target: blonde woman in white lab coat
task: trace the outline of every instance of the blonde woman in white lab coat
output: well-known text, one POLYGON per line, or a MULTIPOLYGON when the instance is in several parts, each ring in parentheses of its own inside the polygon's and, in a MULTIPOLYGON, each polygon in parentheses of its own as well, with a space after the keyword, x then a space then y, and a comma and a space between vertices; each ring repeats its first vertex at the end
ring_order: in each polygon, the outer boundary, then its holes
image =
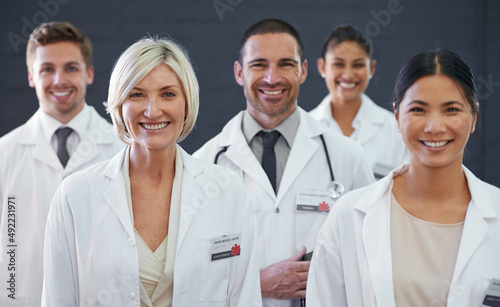
POLYGON ((347 194, 338 201, 318 235, 307 286, 307 302, 314 306, 368 306, 373 307, 410 306, 447 306, 451 307, 494 306, 487 302, 496 298, 489 295, 497 291, 500 278, 500 189, 479 180, 462 164, 464 150, 470 134, 474 132, 477 118, 478 107, 473 76, 468 66, 455 54, 445 49, 418 54, 406 63, 398 77, 394 94, 394 107, 399 130, 410 153, 410 163, 395 170, 377 183, 347 194))
POLYGON ((118 59, 111 75, 108 100, 108 111, 112 117, 115 130, 119 138, 129 145, 111 160, 91 167, 65 180, 56 192, 49 214, 45 239, 43 306, 261 306, 259 277, 254 236, 255 230, 255 214, 241 181, 237 175, 220 167, 193 158, 176 144, 187 136, 194 125, 198 112, 198 85, 194 72, 187 56, 180 46, 168 39, 145 38, 130 46, 118 59))
POLYGON ((327 86, 329 93, 317 107, 309 113, 322 124, 329 127, 361 144, 377 179, 387 175, 390 171, 408 160, 408 155, 400 135, 397 130, 393 114, 375 103, 364 93, 376 69, 376 62, 372 57, 372 44, 369 38, 357 28, 350 26, 339 26, 332 32, 325 42, 322 51, 322 56, 317 62, 317 67, 327 86))

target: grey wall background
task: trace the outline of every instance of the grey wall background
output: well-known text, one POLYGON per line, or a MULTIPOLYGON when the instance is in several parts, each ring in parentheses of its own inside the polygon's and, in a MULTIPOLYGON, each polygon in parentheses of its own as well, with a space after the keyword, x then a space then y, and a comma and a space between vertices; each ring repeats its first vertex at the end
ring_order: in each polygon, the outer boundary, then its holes
POLYGON ((41 0, 36 1, 3 1, 0 7, 0 66, 4 69, 0 77, 1 106, 0 137, 28 120, 38 107, 35 91, 28 86, 25 61, 26 39, 34 27, 47 20, 69 21, 88 35, 94 45, 94 63, 96 75, 93 85, 88 88, 87 102, 108 118, 101 103, 106 100, 109 76, 114 62, 124 49, 141 37, 150 34, 168 34, 187 48, 194 63, 200 85, 200 112, 195 131, 181 144, 190 154, 221 130, 227 121, 245 106, 242 88, 233 80, 233 63, 237 56, 237 48, 241 35, 253 23, 264 18, 279 18, 290 22, 300 33, 304 42, 306 57, 309 61, 309 74, 300 91, 299 105, 307 111, 315 107, 328 92, 315 66, 324 40, 335 26, 342 24, 352 24, 367 32, 375 45, 374 57, 378 62, 377 71, 366 92, 377 104, 390 109, 393 86, 401 65, 411 56, 421 51, 438 47, 451 49, 463 57, 473 70, 477 78, 481 108, 479 127, 469 140, 465 163, 480 178, 500 187, 500 163, 497 158, 500 147, 500 123, 498 117, 500 113, 500 1, 496 0, 272 0, 187 0, 183 1, 155 0, 142 1, 132 0, 99 1, 91 0, 41 0))

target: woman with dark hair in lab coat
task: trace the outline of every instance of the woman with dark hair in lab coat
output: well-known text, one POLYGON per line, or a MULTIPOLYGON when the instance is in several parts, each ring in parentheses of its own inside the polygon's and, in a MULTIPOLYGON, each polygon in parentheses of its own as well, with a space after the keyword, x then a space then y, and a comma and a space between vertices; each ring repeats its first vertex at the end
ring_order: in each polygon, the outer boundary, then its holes
POLYGON ((479 180, 462 164, 464 152, 470 134, 474 132, 478 113, 478 104, 472 72, 459 56, 446 49, 419 53, 405 64, 398 76, 394 93, 394 107, 398 128, 410 153, 410 163, 398 168, 376 183, 344 195, 336 204, 318 235, 307 286, 307 302, 315 306, 377 306, 381 307, 402 306, 493 306, 488 301, 498 299, 500 272, 500 203, 500 189, 479 180))
POLYGON ((357 28, 350 26, 340 26, 333 31, 325 42, 322 51, 322 56, 317 62, 317 67, 327 86, 329 93, 317 107, 309 113, 321 123, 354 140, 361 144, 365 151, 366 156, 374 172, 375 177, 379 179, 386 175, 394 168, 407 161, 407 153, 400 135, 397 130, 393 114, 375 103, 364 93, 375 71, 377 62, 372 58, 373 47, 370 39, 357 28))

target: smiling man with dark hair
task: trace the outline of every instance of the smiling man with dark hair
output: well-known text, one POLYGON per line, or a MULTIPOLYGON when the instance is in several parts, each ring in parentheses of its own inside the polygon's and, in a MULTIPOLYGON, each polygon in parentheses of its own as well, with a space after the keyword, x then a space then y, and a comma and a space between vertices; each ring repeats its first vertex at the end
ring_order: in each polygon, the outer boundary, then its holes
POLYGON ((194 155, 241 173, 257 214, 257 243, 259 250, 260 279, 264 306, 300 306, 300 298, 304 298, 309 265, 309 261, 298 261, 307 251, 312 251, 318 231, 326 218, 328 210, 336 201, 331 195, 343 189, 347 191, 364 186, 374 181, 373 173, 360 148, 356 143, 319 125, 313 118, 297 105, 300 85, 307 79, 307 61, 304 56, 304 49, 297 31, 286 22, 275 19, 266 19, 255 24, 246 31, 240 43, 240 57, 234 64, 235 81, 242 86, 246 100, 246 109, 230 120, 220 133, 198 150, 194 155))

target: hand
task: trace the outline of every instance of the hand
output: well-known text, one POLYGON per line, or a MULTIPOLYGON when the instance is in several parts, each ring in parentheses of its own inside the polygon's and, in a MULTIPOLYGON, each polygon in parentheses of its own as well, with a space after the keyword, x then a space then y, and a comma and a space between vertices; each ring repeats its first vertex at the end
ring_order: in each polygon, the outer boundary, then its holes
POLYGON ((299 258, 306 253, 306 248, 302 247, 301 251, 290 258, 266 267, 260 271, 261 292, 263 297, 278 299, 286 299, 305 298, 306 290, 306 286, 310 261, 299 261, 299 258))

